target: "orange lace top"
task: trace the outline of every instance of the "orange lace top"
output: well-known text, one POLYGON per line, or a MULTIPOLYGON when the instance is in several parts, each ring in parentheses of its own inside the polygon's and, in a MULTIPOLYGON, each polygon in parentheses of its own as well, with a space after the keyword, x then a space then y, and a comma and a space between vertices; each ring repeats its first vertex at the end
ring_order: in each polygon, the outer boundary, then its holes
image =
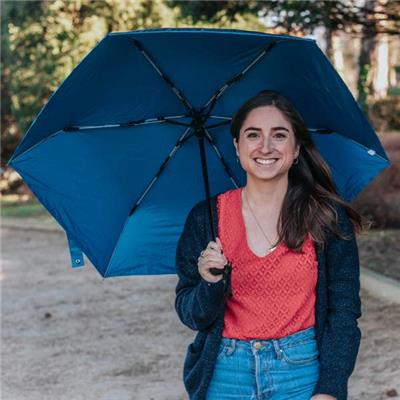
POLYGON ((217 196, 219 238, 221 242, 225 256, 232 264, 231 286, 233 297, 227 300, 224 321, 223 337, 234 338, 245 340, 279 338, 313 326, 315 322, 315 291, 317 279, 317 260, 314 243, 310 234, 303 244, 302 252, 298 253, 290 249, 282 242, 271 252, 263 257, 257 256, 250 248, 247 241, 246 230, 242 214, 241 187, 223 193, 217 196))

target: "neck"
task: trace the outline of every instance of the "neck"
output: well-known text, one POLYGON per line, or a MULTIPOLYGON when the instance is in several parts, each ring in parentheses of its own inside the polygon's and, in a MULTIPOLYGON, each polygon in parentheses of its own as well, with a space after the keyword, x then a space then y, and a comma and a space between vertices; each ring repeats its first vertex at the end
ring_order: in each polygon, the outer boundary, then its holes
POLYGON ((287 176, 283 179, 272 181, 256 181, 249 179, 248 180, 244 188, 246 196, 252 207, 257 209, 261 213, 264 211, 273 209, 280 210, 288 188, 288 181, 287 176))

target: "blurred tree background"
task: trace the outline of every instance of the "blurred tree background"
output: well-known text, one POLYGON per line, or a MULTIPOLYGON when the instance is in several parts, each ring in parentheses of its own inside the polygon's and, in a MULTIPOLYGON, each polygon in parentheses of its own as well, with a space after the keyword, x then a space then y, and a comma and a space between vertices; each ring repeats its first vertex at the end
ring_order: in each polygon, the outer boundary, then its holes
MULTIPOLYGON (((392 0, 326 1, 319 0, 307 1, 285 0, 257 1, 187 1, 153 0, 55 0, 51 1, 1 1, 1 157, 2 177, 0 189, 2 194, 11 192, 30 193, 12 171, 4 169, 7 161, 34 119, 51 95, 86 54, 109 32, 168 27, 202 27, 243 29, 263 32, 316 37, 320 46, 347 84, 363 110, 378 131, 400 132, 400 2, 392 0)), ((400 159, 400 147, 392 138, 388 141, 395 150, 394 157, 400 159)), ((399 170, 388 178, 400 187, 399 170)))

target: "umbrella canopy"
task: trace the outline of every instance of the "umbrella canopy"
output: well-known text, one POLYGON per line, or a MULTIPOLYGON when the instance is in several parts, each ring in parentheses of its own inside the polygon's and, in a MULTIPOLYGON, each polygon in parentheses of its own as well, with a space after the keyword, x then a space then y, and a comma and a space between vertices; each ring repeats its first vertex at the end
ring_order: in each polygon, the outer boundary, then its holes
POLYGON ((31 125, 9 162, 67 233, 73 262, 78 265, 83 265, 82 250, 103 277, 130 275, 175 273, 175 250, 187 213, 194 204, 205 198, 245 184, 246 175, 236 160, 229 124, 233 115, 243 102, 263 89, 275 90, 287 97, 301 114, 319 151, 331 168, 335 182, 342 197, 350 201, 390 163, 374 131, 343 81, 313 39, 235 30, 200 29, 161 29, 110 33, 84 58, 52 95, 31 125), (209 172, 208 181, 204 181, 205 161, 209 172), (203 182, 209 187, 209 193, 205 193, 203 182))

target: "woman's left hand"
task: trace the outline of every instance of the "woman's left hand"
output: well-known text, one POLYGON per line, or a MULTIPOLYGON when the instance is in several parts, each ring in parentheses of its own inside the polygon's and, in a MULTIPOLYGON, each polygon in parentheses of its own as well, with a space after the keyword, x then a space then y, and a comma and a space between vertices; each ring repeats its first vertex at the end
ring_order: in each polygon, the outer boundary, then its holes
POLYGON ((313 396, 312 396, 310 400, 336 400, 336 398, 330 395, 326 394, 318 394, 313 396))

